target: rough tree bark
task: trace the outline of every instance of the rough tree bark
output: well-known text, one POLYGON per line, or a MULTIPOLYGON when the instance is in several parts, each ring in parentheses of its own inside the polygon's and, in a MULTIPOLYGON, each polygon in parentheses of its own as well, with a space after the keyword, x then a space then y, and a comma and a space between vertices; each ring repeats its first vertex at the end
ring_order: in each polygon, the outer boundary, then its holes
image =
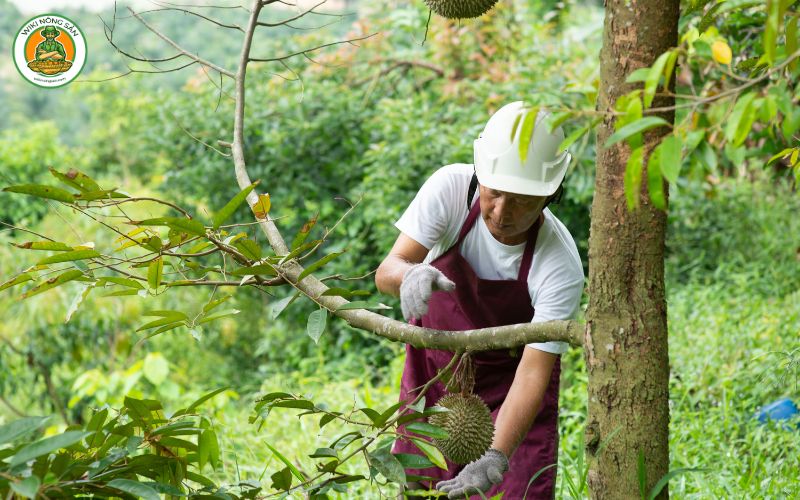
MULTIPOLYGON (((643 183, 640 209, 630 212, 626 205, 623 181, 630 148, 623 142, 608 148, 601 147, 614 130, 614 117, 608 114, 598 129, 598 154, 589 246, 589 304, 584 349, 589 378, 586 448, 589 465, 589 489, 593 499, 639 498, 638 460, 641 453, 646 463, 647 491, 669 470, 668 441, 668 386, 669 370, 664 272, 666 213, 651 206, 643 183)), ((601 63, 601 85, 598 104, 599 111, 611 111, 618 97, 635 88, 624 80, 634 69, 650 66, 661 53, 677 44, 679 0, 607 0, 601 63)), ((644 136, 645 151, 650 152, 666 129, 644 136)), ((671 100, 661 99, 654 102, 660 106, 673 104, 671 100)), ((658 498, 668 498, 666 487, 658 498)), ((672 115, 662 115, 671 123, 672 115)))

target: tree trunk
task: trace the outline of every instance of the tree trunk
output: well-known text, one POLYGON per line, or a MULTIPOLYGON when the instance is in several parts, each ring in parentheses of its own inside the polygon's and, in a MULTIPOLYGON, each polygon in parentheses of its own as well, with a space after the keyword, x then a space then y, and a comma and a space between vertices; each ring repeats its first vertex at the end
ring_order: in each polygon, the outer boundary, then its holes
MULTIPOLYGON (((588 389, 589 420, 586 431, 586 450, 590 468, 588 480, 592 499, 640 498, 639 461, 643 456, 646 473, 646 493, 669 470, 668 441, 668 390, 669 368, 664 280, 664 257, 666 214, 652 206, 647 196, 646 179, 643 183, 640 208, 632 212, 627 209, 623 180, 630 149, 623 141, 609 148, 601 147, 614 130, 614 116, 608 116, 598 130, 596 179, 589 247, 589 303, 585 344, 585 356, 589 378, 588 389)), ((634 69, 650 66, 661 53, 677 44, 678 0, 607 0, 603 48, 601 54, 601 85, 598 103, 598 110, 611 111, 618 97, 635 88, 624 80, 634 69)), ((662 132, 647 134, 643 142, 648 153, 658 141, 662 132)), ((664 98, 654 100, 654 105, 662 106, 674 103, 664 98)), ((666 487, 658 498, 668 498, 666 487)), ((663 115, 671 123, 672 115, 663 115)))

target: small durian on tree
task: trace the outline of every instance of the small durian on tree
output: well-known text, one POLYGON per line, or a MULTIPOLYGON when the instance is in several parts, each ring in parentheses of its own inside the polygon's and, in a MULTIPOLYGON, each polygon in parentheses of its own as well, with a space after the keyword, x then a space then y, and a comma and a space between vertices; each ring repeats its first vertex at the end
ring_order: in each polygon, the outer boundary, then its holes
POLYGON ((425 2, 432 11, 443 17, 452 19, 473 18, 478 17, 489 11, 498 0, 425 0, 425 2))
POLYGON ((435 405, 447 408, 449 411, 435 414, 429 417, 429 423, 445 430, 449 434, 447 439, 434 439, 434 445, 451 461, 457 464, 466 464, 479 458, 490 448, 495 430, 490 411, 488 407, 481 398, 474 394, 467 394, 457 393, 444 395, 435 405))

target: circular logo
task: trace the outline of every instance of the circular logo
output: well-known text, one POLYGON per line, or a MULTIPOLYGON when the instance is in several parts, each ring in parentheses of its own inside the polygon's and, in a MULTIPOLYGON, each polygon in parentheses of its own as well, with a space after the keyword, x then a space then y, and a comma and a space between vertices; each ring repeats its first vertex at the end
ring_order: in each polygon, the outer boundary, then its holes
POLYGON ((25 22, 16 33, 12 51, 15 65, 23 78, 40 87, 51 88, 64 86, 76 78, 82 70, 86 60, 87 49, 84 34, 76 24, 66 17, 56 14, 43 14, 34 17, 25 22))

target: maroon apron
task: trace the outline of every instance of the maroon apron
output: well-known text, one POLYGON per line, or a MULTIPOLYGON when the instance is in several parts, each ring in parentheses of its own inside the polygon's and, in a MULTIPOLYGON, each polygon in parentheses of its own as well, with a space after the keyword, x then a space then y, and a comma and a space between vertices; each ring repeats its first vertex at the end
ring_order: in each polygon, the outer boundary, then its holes
MULTIPOLYGON (((458 249, 480 214, 479 202, 475 202, 463 225, 456 243, 446 252, 430 263, 456 284, 454 292, 435 291, 429 302, 429 311, 420 321, 414 320, 413 324, 438 330, 458 331, 530 322, 534 314, 527 281, 539 228, 543 221, 543 214, 530 229, 517 280, 487 280, 479 278, 458 249)), ((502 491, 504 500, 528 499, 533 500, 554 498, 556 467, 551 467, 541 474, 528 486, 528 481, 541 469, 557 462, 558 432, 557 428, 560 357, 555 364, 541 407, 529 431, 509 461, 509 469, 501 484, 493 486, 486 494, 488 498, 502 491)), ((490 408, 494 421, 511 385, 519 362, 519 350, 504 349, 474 353, 475 377, 474 392, 482 398, 490 408)), ((407 345, 407 353, 401 385, 400 400, 410 402, 416 395, 413 389, 418 389, 435 376, 452 358, 452 352, 438 350, 420 349, 407 345)), ((438 481, 453 479, 464 467, 448 462, 448 471, 437 468, 407 470, 408 474, 433 477, 438 481)), ((446 393, 443 383, 437 382, 426 392, 426 406, 431 406, 446 393)), ((394 453, 422 454, 410 440, 402 438, 396 441, 394 453)))

